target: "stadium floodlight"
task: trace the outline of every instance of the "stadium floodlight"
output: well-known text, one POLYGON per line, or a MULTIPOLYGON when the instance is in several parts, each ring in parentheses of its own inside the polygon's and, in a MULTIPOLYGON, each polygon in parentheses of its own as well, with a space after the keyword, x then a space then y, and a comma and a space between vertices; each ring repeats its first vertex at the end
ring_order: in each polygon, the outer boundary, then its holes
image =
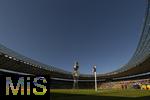
POLYGON ((16 58, 13 58, 13 60, 16 60, 16 58))
POLYGON ((29 62, 26 63, 29 65, 29 62))
POLYGON ((12 59, 11 55, 10 57, 9 55, 9 59, 12 59))
POLYGON ((5 57, 8 57, 8 55, 5 55, 5 57))
POLYGON ((92 72, 94 73, 95 79, 95 91, 97 91, 97 78, 96 73, 97 75, 96 70, 96 66, 94 64, 92 72))

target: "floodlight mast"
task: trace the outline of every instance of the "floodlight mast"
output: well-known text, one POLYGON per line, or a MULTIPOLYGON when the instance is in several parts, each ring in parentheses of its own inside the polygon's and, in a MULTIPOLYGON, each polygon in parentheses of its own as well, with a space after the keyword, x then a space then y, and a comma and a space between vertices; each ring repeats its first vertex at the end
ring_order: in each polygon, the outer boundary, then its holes
POLYGON ((73 89, 78 89, 79 88, 78 85, 79 72, 78 70, 79 68, 79 63, 77 62, 76 61, 73 67, 73 77, 74 81, 73 85, 73 89))

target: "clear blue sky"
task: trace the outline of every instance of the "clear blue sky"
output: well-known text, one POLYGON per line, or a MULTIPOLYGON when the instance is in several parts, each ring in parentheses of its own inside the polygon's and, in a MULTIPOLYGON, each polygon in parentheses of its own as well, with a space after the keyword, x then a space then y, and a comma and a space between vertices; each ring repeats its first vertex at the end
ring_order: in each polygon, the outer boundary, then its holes
POLYGON ((144 16, 145 16, 146 3, 145 0, 0 0, 0 43, 26 56, 39 61, 43 63, 55 66, 64 69, 68 71, 72 71, 73 65, 75 61, 79 61, 80 67, 80 73, 86 73, 90 74, 92 65, 97 65, 97 69, 98 73, 104 73, 112 71, 117 69, 128 62, 135 50, 137 46, 141 34, 144 16))

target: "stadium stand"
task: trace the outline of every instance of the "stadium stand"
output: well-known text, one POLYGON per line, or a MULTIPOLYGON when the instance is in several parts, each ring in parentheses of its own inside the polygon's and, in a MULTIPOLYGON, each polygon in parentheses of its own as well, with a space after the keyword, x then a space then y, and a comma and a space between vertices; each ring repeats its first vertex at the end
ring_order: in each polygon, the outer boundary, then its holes
POLYGON ((120 81, 112 82, 107 82, 99 83, 98 86, 99 89, 124 89, 122 90, 127 89, 139 89, 150 90, 150 79, 142 79, 138 80, 132 80, 122 81, 124 80, 120 81))

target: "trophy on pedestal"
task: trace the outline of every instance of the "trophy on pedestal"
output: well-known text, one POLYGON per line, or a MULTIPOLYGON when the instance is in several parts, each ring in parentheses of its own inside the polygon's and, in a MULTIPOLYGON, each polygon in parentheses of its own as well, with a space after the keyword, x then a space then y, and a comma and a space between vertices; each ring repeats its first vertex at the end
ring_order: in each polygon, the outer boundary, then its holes
POLYGON ((77 62, 75 62, 73 69, 73 78, 74 82, 73 85, 73 89, 78 89, 79 88, 78 85, 79 72, 78 70, 79 68, 79 63, 77 62))

